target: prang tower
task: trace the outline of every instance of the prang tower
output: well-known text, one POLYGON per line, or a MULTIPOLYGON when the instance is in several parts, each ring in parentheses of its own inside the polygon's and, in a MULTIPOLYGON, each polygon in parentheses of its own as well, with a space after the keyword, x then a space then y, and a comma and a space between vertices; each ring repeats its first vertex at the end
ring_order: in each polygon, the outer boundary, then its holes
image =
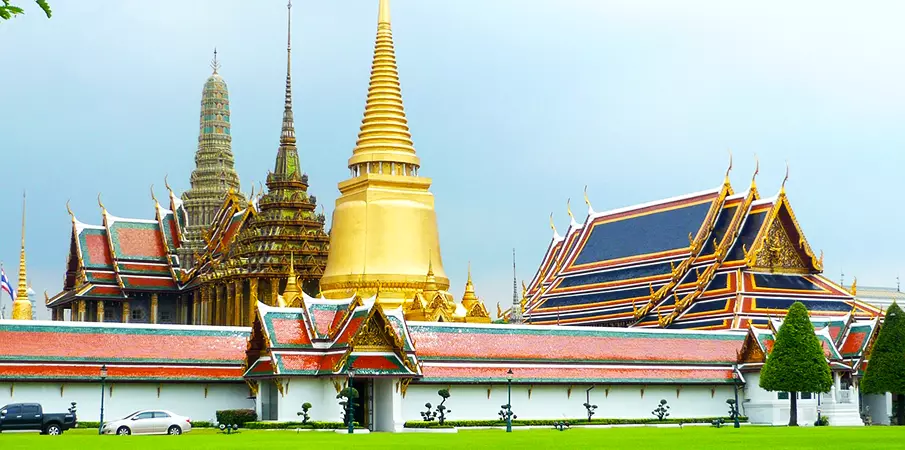
POLYGON ((365 110, 356 145, 348 162, 351 178, 338 184, 340 192, 333 215, 329 257, 321 284, 321 290, 326 298, 347 298, 356 293, 362 296, 373 295, 379 288, 381 304, 391 309, 409 301, 427 285, 430 270, 431 289, 448 290, 449 282, 443 269, 433 194, 429 191, 431 179, 418 176, 420 161, 414 148, 404 109, 391 32, 389 0, 380 0, 376 41, 365 110))
POLYGON ((196 167, 190 177, 191 188, 182 195, 189 222, 185 232, 185 242, 178 252, 180 259, 180 266, 188 270, 194 263, 194 255, 203 253, 205 248, 204 236, 208 231, 216 214, 223 204, 227 194, 232 190, 241 198, 239 178, 234 168, 234 159, 231 147, 229 98, 227 84, 218 72, 220 66, 215 48, 211 65, 213 72, 204 85, 202 95, 198 146, 195 156, 196 167))

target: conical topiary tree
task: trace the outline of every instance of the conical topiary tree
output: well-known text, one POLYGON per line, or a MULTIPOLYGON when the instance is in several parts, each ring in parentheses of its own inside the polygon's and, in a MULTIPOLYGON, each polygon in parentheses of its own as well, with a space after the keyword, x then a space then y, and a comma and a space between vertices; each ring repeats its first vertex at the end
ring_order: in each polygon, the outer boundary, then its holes
POLYGON ((894 302, 887 310, 885 319, 873 348, 870 353, 866 372, 860 384, 862 392, 870 394, 882 394, 889 392, 897 395, 897 421, 899 425, 905 425, 905 316, 902 309, 894 302))
POLYGON ((774 345, 761 371, 759 383, 760 387, 769 391, 788 391, 791 404, 789 426, 797 426, 797 392, 829 392, 833 384, 831 372, 821 344, 814 332, 813 326, 809 319, 806 307, 801 302, 795 302, 790 308, 785 319, 776 336, 774 345))

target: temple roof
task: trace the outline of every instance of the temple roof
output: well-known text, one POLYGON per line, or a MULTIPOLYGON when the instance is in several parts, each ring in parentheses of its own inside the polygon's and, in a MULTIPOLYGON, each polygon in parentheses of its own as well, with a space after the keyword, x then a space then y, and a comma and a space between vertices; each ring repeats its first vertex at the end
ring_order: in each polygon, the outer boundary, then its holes
POLYGON ((518 382, 635 383, 681 382, 686 383, 732 383, 732 365, 745 337, 744 333, 628 329, 620 330, 595 327, 576 327, 410 322, 408 326, 423 368, 423 382, 506 382, 508 368, 513 370, 513 380, 518 382))
POLYGON ((851 293, 821 276, 823 260, 812 251, 796 218, 784 189, 775 197, 762 199, 754 185, 744 192, 734 193, 727 179, 720 188, 604 212, 590 212, 582 223, 573 222, 565 236, 555 234, 526 292, 524 317, 528 323, 569 325, 588 324, 611 326, 665 327, 691 329, 746 329, 751 323, 764 327, 770 315, 783 314, 794 301, 802 301, 812 311, 841 316, 853 311, 861 318, 877 317, 881 310, 858 301, 851 293))
POLYGON ((250 378, 261 377, 299 375, 334 375, 354 370, 358 375, 420 377, 420 371, 411 338, 400 309, 384 312, 376 303, 376 298, 362 299, 355 297, 340 301, 315 299, 303 294, 300 308, 278 308, 259 303, 246 358, 246 376, 250 378))
POLYGON ((249 332, 242 328, 131 324, 24 321, 0 321, 0 380, 73 380, 98 377, 101 365, 107 365, 109 381, 241 381, 243 371, 241 362, 249 332))

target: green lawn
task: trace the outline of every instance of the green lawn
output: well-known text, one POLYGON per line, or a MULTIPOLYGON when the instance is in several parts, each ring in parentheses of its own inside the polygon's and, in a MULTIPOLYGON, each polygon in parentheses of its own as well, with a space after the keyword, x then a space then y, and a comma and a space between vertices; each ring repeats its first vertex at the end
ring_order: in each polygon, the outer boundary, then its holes
POLYGON ((847 450, 905 448, 905 427, 824 428, 744 427, 738 430, 731 428, 688 427, 663 429, 655 428, 574 429, 561 432, 551 429, 515 430, 510 435, 500 430, 460 430, 458 434, 377 433, 351 436, 327 432, 269 431, 265 430, 245 431, 235 435, 223 435, 209 429, 197 430, 182 436, 97 436, 93 430, 75 430, 58 437, 16 433, 0 434, 0 444, 3 450, 26 449, 80 449, 95 448, 136 450, 145 449, 213 449, 294 448, 302 445, 333 449, 354 448, 421 448, 431 450, 449 448, 487 448, 491 446, 528 449, 574 448, 683 449, 717 448, 722 449, 746 449, 754 446, 775 449, 812 449, 843 448, 847 450))

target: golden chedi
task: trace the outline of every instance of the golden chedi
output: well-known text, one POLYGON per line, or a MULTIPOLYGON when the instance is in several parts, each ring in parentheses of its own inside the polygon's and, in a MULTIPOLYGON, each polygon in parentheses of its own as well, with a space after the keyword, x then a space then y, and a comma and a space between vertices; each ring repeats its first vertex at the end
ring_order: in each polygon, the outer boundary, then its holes
POLYGON ((374 295, 380 283, 380 302, 384 307, 395 308, 410 300, 426 286, 428 267, 432 268, 432 282, 438 291, 447 291, 450 283, 443 269, 433 195, 429 190, 431 179, 418 176, 420 161, 415 151, 405 115, 392 38, 388 0, 380 0, 377 35, 366 106, 356 145, 348 162, 351 178, 338 184, 341 195, 337 200, 333 216, 328 260, 320 285, 323 296, 339 300, 357 294, 363 297, 374 295))
POLYGON ((23 206, 22 219, 21 242, 20 263, 18 275, 18 287, 16 297, 13 302, 12 319, 17 320, 32 320, 33 316, 32 306, 28 297, 28 289, 26 279, 26 264, 25 241, 25 195, 23 192, 23 206))

